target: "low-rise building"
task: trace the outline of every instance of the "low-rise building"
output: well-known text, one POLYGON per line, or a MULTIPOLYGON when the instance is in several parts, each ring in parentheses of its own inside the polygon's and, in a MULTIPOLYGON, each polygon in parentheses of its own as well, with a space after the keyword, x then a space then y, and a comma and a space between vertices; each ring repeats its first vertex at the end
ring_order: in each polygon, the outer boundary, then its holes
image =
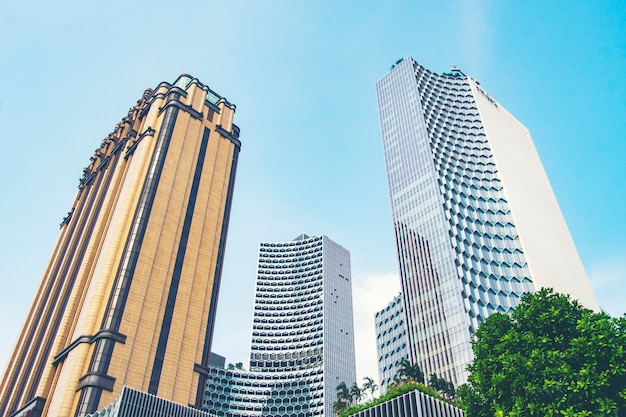
POLYGON ((349 417, 463 417, 464 413, 461 409, 450 404, 423 393, 418 390, 414 390, 367 409, 361 411, 349 417))
POLYGON ((112 402, 109 406, 99 411, 89 415, 86 417, 214 417, 205 411, 183 405, 146 393, 124 386, 119 397, 112 402))

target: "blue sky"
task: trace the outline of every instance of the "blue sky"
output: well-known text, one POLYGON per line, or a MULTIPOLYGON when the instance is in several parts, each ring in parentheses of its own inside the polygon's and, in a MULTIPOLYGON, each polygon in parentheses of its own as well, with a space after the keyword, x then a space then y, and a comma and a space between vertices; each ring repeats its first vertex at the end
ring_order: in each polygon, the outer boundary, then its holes
POLYGON ((626 81, 626 7, 622 1, 385 1, 236 1, 220 3, 210 1, 54 2, 7 0, 0 14, 0 179, 0 330, 0 367, 4 367, 58 235, 58 225, 72 203, 81 172, 96 147, 147 88, 185 73, 192 74, 237 105, 236 123, 241 127, 242 147, 222 281, 214 350, 233 362, 247 362, 258 242, 290 240, 301 233, 328 236, 351 251, 359 377, 377 377, 372 315, 396 294, 399 287, 374 84, 399 57, 411 56, 433 71, 445 72, 454 64, 481 81, 481 85, 530 130, 600 303, 612 316, 626 313, 626 81))

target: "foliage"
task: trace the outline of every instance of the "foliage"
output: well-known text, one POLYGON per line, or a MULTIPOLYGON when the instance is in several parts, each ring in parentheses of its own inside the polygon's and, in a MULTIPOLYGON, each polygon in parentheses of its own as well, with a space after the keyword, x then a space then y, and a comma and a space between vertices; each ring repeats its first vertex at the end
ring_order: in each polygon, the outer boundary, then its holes
POLYGON ((536 293, 524 296, 512 315, 494 314, 484 321, 475 334, 473 345, 475 360, 468 368, 470 373, 468 384, 459 388, 458 394, 467 417, 567 416, 572 417, 595 416, 617 416, 626 415, 626 317, 612 318, 604 313, 595 313, 564 295, 558 294, 549 289, 544 289, 536 293))
POLYGON ((364 380, 365 381, 361 389, 365 392, 369 391, 370 393, 371 398, 373 398, 374 393, 377 389, 378 391, 378 386, 373 379, 369 377, 365 377, 364 380))
POLYGON ((358 404, 359 401, 366 397, 366 392, 368 389, 373 397, 373 392, 379 388, 372 378, 368 377, 364 377, 365 382, 361 388, 355 381, 349 389, 345 382, 341 382, 336 388, 336 400, 333 404, 333 410, 335 413, 339 413, 347 408, 353 403, 358 404))
POLYGON ((228 363, 227 368, 229 370, 245 370, 243 367, 243 363, 241 362, 237 362, 234 366, 232 363, 228 363))
POLYGON ((390 68, 391 71, 393 68, 404 60, 404 58, 401 58, 397 60, 390 68))
POLYGON ((431 374, 429 378, 429 386, 433 388, 442 394, 446 398, 451 400, 455 398, 456 392, 455 388, 453 383, 448 381, 443 378, 439 378, 436 374, 431 374))
POLYGON ((352 397, 350 391, 347 386, 345 382, 341 382, 336 388, 336 400, 333 404, 333 411, 338 414, 342 411, 349 407, 350 403, 351 405, 352 397))
POLYGON ((347 402, 338 399, 333 403, 333 407, 332 408, 333 412, 339 415, 350 406, 347 402))
MULTIPOLYGON (((357 383, 353 383, 349 388, 344 381, 337 385, 336 390, 336 400, 333 404, 333 411, 340 417, 346 417, 411 391, 418 390, 439 400, 447 401, 435 388, 427 386, 423 384, 423 374, 418 365, 412 365, 405 358, 401 363, 402 367, 399 372, 399 376, 393 383, 388 386, 386 394, 377 398, 373 398, 374 392, 379 388, 372 378, 368 377, 364 377, 364 383, 360 388, 357 383), (366 391, 370 391, 371 397, 370 401, 363 404, 358 404, 361 399, 366 398, 366 391), (421 377, 422 382, 418 382, 411 376, 421 377)), ((452 384, 442 379, 437 379, 440 384, 444 384, 447 387, 452 384)))
POLYGON ((412 364, 406 359, 402 359, 399 364, 400 367, 398 371, 397 380, 402 381, 413 380, 423 384, 425 383, 424 374, 421 370, 418 364, 412 364))
POLYGON ((350 396, 352 401, 350 402, 358 403, 362 398, 363 400, 363 392, 362 390, 356 382, 354 382, 350 389, 350 396))
MULTIPOLYGON (((399 363, 399 369, 395 379, 396 383, 406 382, 411 380, 425 385, 425 377, 418 364, 411 364, 408 359, 404 358, 399 363)), ((435 374, 431 374, 429 378, 429 386, 433 388, 436 391, 443 395, 443 397, 449 400, 453 400, 455 397, 456 391, 453 383, 439 377, 435 374)))
POLYGON ((443 76, 452 77, 463 77, 463 74, 459 72, 443 72, 442 74, 443 76))
POLYGON ((338 398, 342 398, 348 400, 350 400, 350 395, 349 390, 345 382, 341 382, 336 388, 337 396, 338 398))
POLYGON ((408 380, 408 381, 401 383, 389 385, 386 394, 369 401, 364 404, 360 404, 348 407, 338 413, 338 417, 348 417, 361 411, 372 407, 412 391, 417 390, 425 394, 433 397, 437 399, 445 401, 436 390, 413 380, 408 380))

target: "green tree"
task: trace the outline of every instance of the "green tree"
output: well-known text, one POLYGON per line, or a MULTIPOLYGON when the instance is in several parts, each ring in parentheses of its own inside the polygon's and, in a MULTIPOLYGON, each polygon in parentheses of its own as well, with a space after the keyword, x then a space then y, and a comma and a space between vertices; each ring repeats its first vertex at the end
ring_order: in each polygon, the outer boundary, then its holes
POLYGON ((443 378, 440 378, 434 373, 429 376, 429 386, 433 388, 442 394, 446 398, 451 400, 455 398, 456 392, 455 388, 453 383, 448 381, 443 378))
POLYGON ((374 393, 377 389, 378 391, 378 386, 373 379, 369 377, 365 377, 364 380, 365 381, 361 389, 365 392, 369 391, 372 399, 374 398, 374 393))
POLYGON ((469 373, 468 384, 461 387, 458 394, 468 417, 568 416, 572 417, 595 416, 626 416, 626 317, 616 318, 584 308, 577 302, 550 289, 544 289, 536 293, 524 296, 512 315, 493 314, 483 322, 477 331, 473 342, 474 362, 468 367, 469 373))
POLYGON ((437 376, 437 375, 433 373, 429 377, 429 385, 438 391, 441 392, 441 385, 440 381, 441 381, 437 376))
POLYGON ((400 381, 413 380, 420 383, 424 384, 424 374, 420 369, 419 365, 415 364, 414 365, 406 359, 402 359, 399 364, 399 369, 397 374, 396 379, 400 381))
POLYGON ((457 391, 453 383, 449 381, 447 381, 447 387, 445 390, 445 394, 447 394, 447 398, 453 400, 456 398, 457 392, 457 391))
POLYGON ((333 404, 333 411, 338 414, 349 406, 351 402, 351 396, 350 391, 347 386, 345 382, 341 382, 336 388, 336 400, 333 404))
POLYGON ((343 411, 347 409, 349 405, 348 403, 342 400, 338 399, 333 403, 332 411, 338 415, 343 411))
POLYGON ((431 387, 426 386, 411 379, 410 379, 403 383, 396 380, 396 382, 388 385, 386 394, 371 400, 364 404, 353 405, 344 409, 337 411, 333 408, 338 414, 339 417, 349 417, 361 411, 402 395, 414 390, 417 390, 436 399, 446 401, 436 390, 431 387))
POLYGON ((359 401, 363 398, 363 391, 355 381, 351 386, 350 391, 351 403, 354 402, 355 404, 360 402, 359 401))

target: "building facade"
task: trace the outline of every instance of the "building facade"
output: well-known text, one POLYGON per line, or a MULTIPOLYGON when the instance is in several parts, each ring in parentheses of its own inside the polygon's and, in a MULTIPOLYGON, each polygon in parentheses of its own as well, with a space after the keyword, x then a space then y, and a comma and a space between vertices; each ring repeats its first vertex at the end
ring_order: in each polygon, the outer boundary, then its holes
POLYGON ((487 93, 476 80, 455 69, 450 74, 435 74, 408 57, 399 62, 377 84, 379 111, 398 256, 411 360, 419 363, 426 375, 434 373, 458 385, 466 380, 466 366, 472 359, 470 336, 484 319, 494 312, 511 312, 523 294, 546 286, 570 295, 588 307, 599 310, 597 302, 528 130, 487 93))
POLYGON ((236 168, 240 146, 238 127, 232 123, 235 106, 196 79, 183 74, 174 84, 162 83, 154 90, 148 90, 97 149, 80 180, 78 193, 69 213, 62 221, 60 235, 24 327, 9 362, 0 387, 0 416, 56 416, 80 417, 103 408, 119 396, 124 385, 176 402, 201 407, 209 358, 236 168))
POLYGON ((313 237, 302 235, 291 242, 261 243, 259 250, 249 371, 228 370, 212 367, 210 371, 205 400, 205 409, 212 414, 227 417, 277 416, 295 417, 333 416, 332 405, 336 398, 336 387, 343 381, 349 386, 356 381, 350 258, 348 251, 325 236, 313 237))
POLYGON ((408 343, 406 334, 405 315, 401 293, 392 300, 388 306, 376 313, 375 317, 375 321, 377 340, 377 348, 380 386, 381 392, 385 392, 388 385, 393 382, 397 375, 399 370, 399 363, 404 359, 408 359, 408 343))

